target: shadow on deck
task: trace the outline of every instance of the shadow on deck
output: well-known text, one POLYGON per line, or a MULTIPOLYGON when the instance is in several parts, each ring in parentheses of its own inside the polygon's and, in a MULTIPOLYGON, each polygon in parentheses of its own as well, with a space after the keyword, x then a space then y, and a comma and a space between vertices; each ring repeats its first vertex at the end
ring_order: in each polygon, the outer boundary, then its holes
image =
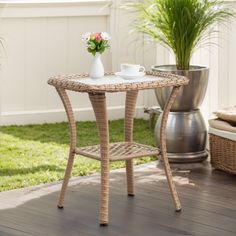
POLYGON ((110 201, 110 221, 108 227, 99 227, 98 221, 99 185, 99 176, 73 178, 66 196, 66 202, 64 210, 60 210, 56 208, 56 204, 59 192, 60 183, 56 183, 38 186, 21 190, 16 190, 0 193, 0 236, 47 236, 132 236, 163 236, 190 235, 221 236, 236 235, 236 177, 223 172, 211 170, 208 164, 202 165, 189 169, 174 169, 173 173, 179 194, 183 209, 182 213, 176 213, 174 209, 163 170, 160 167, 156 168, 156 163, 151 163, 136 167, 136 196, 133 198, 127 198, 126 193, 125 176, 122 170, 112 172, 111 176, 110 201))

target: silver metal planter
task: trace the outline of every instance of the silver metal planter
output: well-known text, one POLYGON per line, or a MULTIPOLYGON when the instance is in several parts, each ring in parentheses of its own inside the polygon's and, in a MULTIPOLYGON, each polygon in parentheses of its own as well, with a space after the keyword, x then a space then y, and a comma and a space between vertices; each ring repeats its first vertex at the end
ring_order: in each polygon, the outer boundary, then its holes
MULTIPOLYGON (((166 132, 167 140, 168 156, 171 162, 184 162, 182 163, 190 162, 197 162, 202 161, 206 159, 208 155, 206 149, 207 132, 200 110, 194 110, 196 111, 184 112, 170 112, 168 118, 166 132)), ((159 138, 160 122, 162 118, 161 114, 158 119, 155 127, 156 141, 157 147, 159 143, 159 138)))
MULTIPOLYGON (((180 163, 195 162, 200 162, 206 159, 208 155, 206 148, 207 133, 205 124, 198 106, 202 104, 207 89, 209 72, 208 68, 197 66, 191 66, 189 71, 183 71, 177 70, 175 65, 165 65, 163 66, 155 66, 151 69, 155 71, 162 71, 187 76, 190 80, 189 84, 183 87, 177 97, 171 109, 171 112, 168 119, 166 132, 167 142, 167 147, 169 159, 170 162, 180 163)), ((156 89, 155 91, 158 102, 162 110, 166 101, 171 91, 171 88, 164 88, 162 89, 156 89)), ((160 120, 161 122, 161 115, 156 123, 155 132, 156 141, 158 147, 160 120)))

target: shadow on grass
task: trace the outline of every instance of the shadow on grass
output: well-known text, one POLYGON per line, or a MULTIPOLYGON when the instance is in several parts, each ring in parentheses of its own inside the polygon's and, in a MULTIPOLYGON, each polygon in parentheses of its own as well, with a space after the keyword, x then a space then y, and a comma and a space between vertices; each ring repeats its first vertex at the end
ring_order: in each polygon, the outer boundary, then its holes
POLYGON ((28 168, 21 168, 23 167, 17 168, 1 168, 0 171, 0 176, 8 176, 8 177, 16 175, 22 175, 33 174, 38 172, 47 171, 54 171, 64 173, 65 169, 66 168, 60 168, 59 166, 55 165, 41 165, 37 166, 28 168))

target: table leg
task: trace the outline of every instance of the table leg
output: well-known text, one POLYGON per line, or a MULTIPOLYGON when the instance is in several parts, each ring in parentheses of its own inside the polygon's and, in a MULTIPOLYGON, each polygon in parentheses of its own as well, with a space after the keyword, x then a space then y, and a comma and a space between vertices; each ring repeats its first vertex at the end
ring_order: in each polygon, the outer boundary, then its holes
POLYGON ((61 88, 56 88, 59 95, 63 103, 68 118, 70 129, 70 145, 69 156, 63 182, 61 189, 61 190, 58 203, 58 208, 63 208, 64 202, 65 193, 67 189, 68 183, 71 176, 71 173, 74 161, 76 144, 76 124, 71 104, 67 94, 65 90, 61 88))
MULTIPOLYGON (((135 91, 128 91, 126 94, 125 114, 124 128, 125 132, 125 141, 128 142, 132 142, 133 140, 133 122, 135 110, 136 103, 138 94, 138 90, 133 90, 135 91)), ((127 186, 127 190, 128 196, 134 196, 134 186, 133 167, 133 161, 131 158, 130 160, 126 160, 126 168, 127 186)))
POLYGON ((108 225, 108 218, 109 196, 109 133, 108 122, 106 104, 106 98, 105 93, 90 93, 89 96, 95 114, 97 126, 99 134, 100 140, 101 163, 101 179, 100 212, 100 226, 104 226, 108 225))
POLYGON ((167 178, 167 179, 172 196, 175 206, 176 211, 181 211, 181 205, 179 199, 173 179, 169 163, 167 155, 166 140, 166 136, 165 132, 168 116, 170 110, 172 105, 173 104, 178 91, 179 91, 180 87, 173 87, 172 91, 166 104, 165 105, 162 118, 160 132, 160 147, 161 151, 162 159, 164 163, 165 171, 167 178))

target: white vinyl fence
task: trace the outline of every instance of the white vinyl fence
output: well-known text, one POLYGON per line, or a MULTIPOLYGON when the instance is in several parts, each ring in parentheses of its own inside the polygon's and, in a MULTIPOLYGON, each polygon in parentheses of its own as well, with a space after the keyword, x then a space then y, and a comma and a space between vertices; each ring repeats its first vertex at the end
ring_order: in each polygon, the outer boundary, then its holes
MULTIPOLYGON (((47 85, 47 80, 51 75, 59 74, 78 73, 88 71, 92 57, 86 51, 85 45, 81 38, 82 33, 89 31, 106 31, 112 34, 112 48, 101 57, 107 71, 118 71, 120 63, 125 62, 143 64, 148 70, 153 64, 169 64, 172 60, 168 53, 160 46, 148 45, 143 37, 129 33, 132 22, 132 15, 119 8, 123 0, 87 0, 59 1, 15 1, 11 3, 0 3, 0 34, 5 40, 6 55, 1 59, 0 82, 0 125, 57 122, 67 120, 60 100, 53 88, 47 85)), ((208 50, 200 49, 194 56, 193 63, 210 66, 211 70, 210 82, 206 98, 202 108, 206 119, 212 111, 220 107, 236 104, 236 74, 235 70, 236 40, 236 22, 225 30, 221 32, 218 39, 214 39, 220 48, 211 46, 208 50)), ((86 94, 70 94, 76 113, 77 120, 94 120, 90 103, 86 94)), ((109 114, 111 119, 123 118, 124 108, 124 93, 108 95, 109 114)), ((146 106, 152 106, 157 104, 153 91, 144 91, 139 94, 136 117, 145 117, 142 109, 146 106)), ((230 2, 236 6, 236 2, 230 2)))

